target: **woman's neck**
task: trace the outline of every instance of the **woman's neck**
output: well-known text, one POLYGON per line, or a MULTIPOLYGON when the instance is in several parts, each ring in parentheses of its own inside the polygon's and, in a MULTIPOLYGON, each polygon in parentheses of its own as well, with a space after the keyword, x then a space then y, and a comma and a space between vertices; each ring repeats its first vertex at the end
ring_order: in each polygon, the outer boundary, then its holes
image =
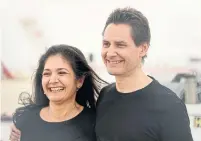
POLYGON ((51 102, 50 101, 48 109, 49 115, 50 116, 56 117, 60 118, 65 117, 69 114, 74 110, 75 110, 76 106, 76 102, 72 102, 68 103, 67 102, 62 104, 58 104, 51 102))
POLYGON ((45 112, 46 113, 45 115, 47 116, 45 116, 48 121, 53 121, 51 122, 55 121, 57 122, 67 120, 72 118, 79 114, 83 109, 83 107, 75 102, 76 101, 71 101, 73 102, 66 102, 62 104, 61 103, 59 104, 51 102, 50 102, 48 107, 45 108, 45 112))

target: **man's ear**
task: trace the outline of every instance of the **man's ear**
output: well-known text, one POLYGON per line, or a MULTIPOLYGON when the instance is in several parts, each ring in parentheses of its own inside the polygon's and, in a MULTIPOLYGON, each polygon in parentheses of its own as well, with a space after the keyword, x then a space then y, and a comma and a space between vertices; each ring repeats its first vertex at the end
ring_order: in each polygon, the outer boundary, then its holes
POLYGON ((149 48, 149 45, 146 43, 144 43, 140 45, 140 57, 142 57, 146 56, 149 48))

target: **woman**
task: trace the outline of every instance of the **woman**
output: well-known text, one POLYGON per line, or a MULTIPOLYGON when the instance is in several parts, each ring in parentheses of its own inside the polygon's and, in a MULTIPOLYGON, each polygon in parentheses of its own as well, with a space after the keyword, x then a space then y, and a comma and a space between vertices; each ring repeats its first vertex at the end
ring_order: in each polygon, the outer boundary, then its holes
MULTIPOLYGON (((11 141, 20 138, 21 141, 62 141, 66 140, 71 141, 94 141, 95 139, 94 129, 95 119, 95 98, 99 93, 102 83, 108 83, 99 78, 97 74, 90 67, 81 51, 74 47, 69 46, 65 45, 57 45, 49 48, 45 54, 43 54, 39 61, 39 65, 36 71, 35 79, 34 80, 35 84, 33 101, 31 98, 28 98, 29 103, 24 107, 17 109, 13 117, 14 124, 16 128, 20 130, 21 134, 18 134, 13 130, 10 137, 11 141)), ((24 103, 28 100, 22 98, 22 102, 24 103)))

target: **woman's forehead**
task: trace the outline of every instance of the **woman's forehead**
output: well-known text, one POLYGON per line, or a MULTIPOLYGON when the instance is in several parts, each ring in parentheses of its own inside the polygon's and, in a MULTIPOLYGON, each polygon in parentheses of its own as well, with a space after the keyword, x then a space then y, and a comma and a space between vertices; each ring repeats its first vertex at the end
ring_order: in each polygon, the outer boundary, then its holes
POLYGON ((68 60, 63 57, 60 55, 56 55, 48 57, 45 63, 44 69, 45 68, 67 68, 65 67, 69 68, 70 67, 71 69, 71 66, 68 60))

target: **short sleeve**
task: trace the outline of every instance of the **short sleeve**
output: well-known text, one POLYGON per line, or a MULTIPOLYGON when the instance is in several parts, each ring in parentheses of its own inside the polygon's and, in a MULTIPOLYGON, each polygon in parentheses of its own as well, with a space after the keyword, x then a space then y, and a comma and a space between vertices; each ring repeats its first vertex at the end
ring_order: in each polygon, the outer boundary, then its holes
POLYGON ((16 109, 15 113, 13 115, 13 123, 15 124, 16 128, 17 128, 22 131, 26 125, 33 117, 33 113, 34 113, 42 108, 32 105, 28 105, 30 106, 19 107, 21 108, 16 109))
POLYGON ((103 98, 105 89, 107 88, 105 87, 103 87, 100 92, 99 96, 96 103, 96 107, 98 107, 103 98))
POLYGON ((175 100, 176 101, 171 102, 171 106, 168 107, 160 120, 160 126, 161 126, 160 130, 161 134, 160 135, 161 141, 193 141, 193 140, 190 127, 190 123, 186 108, 185 104, 179 99, 175 100))

